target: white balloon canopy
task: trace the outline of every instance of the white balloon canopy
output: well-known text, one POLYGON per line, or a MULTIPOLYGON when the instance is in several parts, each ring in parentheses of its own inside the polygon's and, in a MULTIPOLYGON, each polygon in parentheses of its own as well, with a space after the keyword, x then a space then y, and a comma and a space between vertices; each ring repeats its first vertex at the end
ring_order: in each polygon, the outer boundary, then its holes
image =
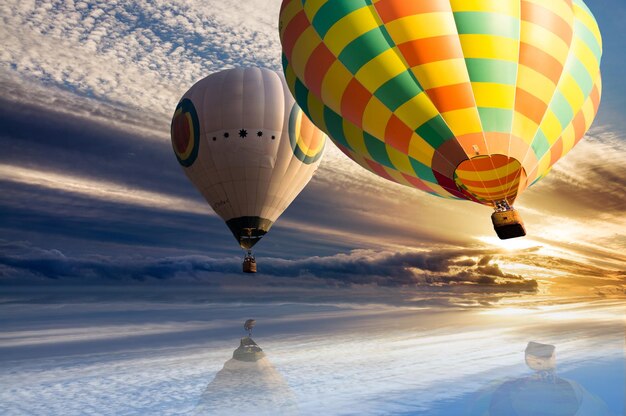
POLYGON ((307 184, 319 165, 327 137, 310 122, 295 102, 282 75, 270 70, 257 68, 235 68, 212 74, 193 85, 182 97, 177 107, 172 121, 171 134, 174 151, 186 174, 214 210, 227 224, 242 248, 249 249, 261 238, 307 184))

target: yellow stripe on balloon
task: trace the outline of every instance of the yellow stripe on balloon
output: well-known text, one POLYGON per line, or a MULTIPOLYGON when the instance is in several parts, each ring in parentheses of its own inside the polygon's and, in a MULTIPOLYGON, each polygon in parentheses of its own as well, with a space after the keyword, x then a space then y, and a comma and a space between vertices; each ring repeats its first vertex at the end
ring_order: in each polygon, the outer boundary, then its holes
POLYGON ((316 155, 324 149, 324 145, 326 144, 326 140, 320 140, 317 142, 317 146, 313 147, 309 147, 305 154, 312 157, 316 155))
POLYGON ((406 70, 406 64, 399 58, 397 50, 391 47, 361 67, 355 75, 355 78, 366 88, 373 93, 382 85, 389 80, 400 74, 406 70))
POLYGON ((522 89, 530 93, 542 101, 547 105, 549 104, 556 88, 556 84, 551 79, 531 68, 524 65, 519 65, 518 70, 517 86, 522 89))
POLYGON ((401 152, 392 147, 387 146, 387 152, 390 160, 395 167, 400 171, 411 176, 415 176, 415 173, 410 161, 408 155, 401 152))
POLYGON ((571 122, 563 132, 561 136, 563 143, 563 148, 562 155, 566 154, 568 151, 572 149, 575 143, 575 130, 571 122))
POLYGON ((579 4, 574 4, 573 6, 576 17, 579 20, 590 30, 598 44, 602 49, 602 39, 600 30, 596 21, 586 10, 578 5, 579 4))
POLYGON ((315 121, 319 128, 324 131, 327 131, 327 127, 325 124, 324 109, 324 105, 315 94, 309 93, 307 99, 307 103, 308 111, 310 115, 310 119, 315 121))
POLYGON ((468 108, 445 112, 441 114, 447 124, 457 137, 460 136, 473 133, 481 133, 482 128, 476 107, 468 108))
POLYGON ((570 45, 566 44, 563 39, 544 27, 527 21, 522 20, 521 24, 520 41, 527 44, 534 46, 558 60, 561 64, 565 63, 570 51, 570 45))
POLYGON ((380 138, 385 136, 385 130, 388 122, 392 115, 392 113, 380 100, 373 96, 369 101, 363 113, 363 129, 372 135, 380 138))
MULTIPOLYGON (((569 73, 564 73, 558 85, 557 90, 565 99, 569 105, 574 116, 580 111, 586 99, 577 82, 569 73)), ((548 108, 540 126, 540 128, 550 144, 554 144, 562 134, 566 126, 561 125, 552 108, 548 108)), ((581 42, 575 39, 572 45, 572 48, 580 47, 581 42)), ((568 58, 572 60, 577 58, 573 55, 568 58)))
POLYGON ((562 78, 561 83, 560 90, 563 95, 566 99, 574 111, 575 115, 584 103, 586 98, 583 93, 579 85, 575 79, 569 74, 565 74, 562 78))
POLYGON ((550 1, 542 0, 522 0, 536 5, 540 7, 544 8, 554 13, 555 15, 563 17, 567 21, 573 14, 570 0, 548 0, 550 1))
POLYGON ((413 134, 409 143, 408 155, 414 159, 418 160, 418 161, 427 166, 430 166, 435 152, 435 149, 421 137, 417 134, 413 134))
POLYGON ((324 42, 331 52, 338 56, 348 44, 360 36, 380 26, 380 22, 375 19, 371 8, 372 6, 368 6, 356 10, 343 17, 332 26, 324 36, 324 42))
POLYGON ((331 65, 322 82, 322 101, 330 108, 339 114, 341 113, 341 104, 344 92, 347 86, 353 77, 352 75, 338 59, 331 65))
POLYGON ((457 30, 453 16, 450 12, 438 12, 434 13, 427 13, 416 15, 407 16, 387 23, 385 26, 389 34, 394 40, 396 44, 400 44, 414 40, 447 35, 457 35, 457 30))
MULTIPOLYGON (((512 160, 511 162, 497 169, 484 170, 480 171, 472 170, 465 170, 460 168, 456 170, 457 175, 461 177, 466 180, 475 181, 490 181, 500 179, 506 177, 508 173, 513 172, 519 168, 520 164, 516 160, 512 160)), ((472 165, 467 165, 468 167, 472 165)))
POLYGON ((395 110, 394 114, 412 130, 415 130, 426 122, 439 114, 439 113, 426 94, 427 93, 422 92, 408 100, 395 110))
POLYGON ((596 115, 596 111, 593 105, 593 103, 589 98, 586 103, 583 105, 582 110, 585 120, 585 130, 588 130, 590 128, 593 121, 596 115))
POLYGON ((431 182, 429 181, 423 181, 424 185, 432 190, 433 193, 443 198, 453 198, 449 192, 439 185, 431 182))
POLYGON ((472 86, 475 96, 477 107, 488 107, 510 109, 515 97, 515 86, 503 84, 482 82, 473 82, 472 86))
POLYGON ((485 11, 503 14, 514 17, 519 17, 519 0, 451 0, 450 3, 452 8, 455 12, 464 11, 485 12, 485 11))
POLYGON ((280 22, 282 23, 282 27, 280 27, 280 35, 282 39, 285 31, 289 24, 294 18, 302 9, 302 3, 298 0, 294 0, 287 3, 280 16, 280 22))
POLYGON ((586 43, 582 42, 581 41, 581 45, 578 45, 574 52, 579 61, 583 64, 588 73, 592 74, 596 72, 598 68, 599 64, 596 57, 592 51, 586 43))
POLYGON ((541 124, 540 128, 550 144, 552 144, 557 140, 561 133, 563 129, 563 127, 558 119, 552 110, 548 109, 541 124))
POLYGON ((309 144, 304 142, 305 141, 298 142, 300 148, 305 155, 309 157, 313 157, 315 156, 322 151, 325 143, 325 140, 320 140, 315 147, 310 147, 310 145, 309 144))
POLYGON ((524 115, 516 111, 514 114, 512 129, 512 135, 521 138, 525 142, 530 145, 534 136, 538 129, 538 124, 524 115))
POLYGON ((343 122, 343 129, 344 135, 351 148, 356 152, 367 157, 371 159, 371 156, 365 144, 363 135, 363 131, 352 123, 344 119, 343 122))
MULTIPOLYGON (((407 186, 411 186, 411 185, 401 173, 392 169, 386 168, 388 167, 383 166, 383 168, 388 175, 393 178, 396 183, 407 186)), ((414 173, 413 175, 410 176, 414 176, 414 173)))
POLYGON ((537 176, 545 176, 550 169, 550 161, 549 152, 545 154, 548 157, 544 157, 538 162, 536 170, 539 175, 537 176))
MULTIPOLYGON (((573 123, 570 123, 563 131, 560 138, 562 142, 562 150, 558 155, 554 155, 559 159, 567 154, 575 145, 577 137, 573 123)), ((585 131, 587 131, 591 125, 595 116, 595 109, 591 97, 588 97, 582 109, 585 120, 585 131)), ((545 177, 551 168, 550 163, 552 156, 551 152, 548 152, 534 169, 538 177, 545 177)), ((601 83, 599 78, 594 85, 601 91, 601 83)))
POLYGON ((330 0, 308 0, 302 5, 303 2, 301 0, 297 0, 298 4, 299 2, 300 4, 301 9, 303 7, 307 16, 309 16, 310 20, 312 20, 322 6, 328 2, 330 0))
POLYGON ((498 59, 514 62, 518 61, 519 51, 518 53, 519 44, 518 40, 500 36, 477 34, 461 34, 459 37, 465 58, 498 59))
POLYGON ((295 73, 301 78, 303 78, 308 60, 311 55, 321 42, 321 41, 317 33, 312 26, 309 26, 300 36, 295 44, 290 62, 295 73))
POLYGON ((290 63, 284 70, 285 80, 290 90, 291 91, 295 91, 295 86, 297 78, 297 77, 290 63))
POLYGON ((423 89, 426 90, 443 86, 453 85, 463 83, 468 81, 467 69, 464 59, 449 59, 451 60, 438 61, 413 67, 412 71, 420 82, 423 89))
MULTIPOLYGON (((504 184, 493 187, 476 186, 464 185, 476 196, 483 197, 491 201, 502 199, 504 199, 510 191, 516 188, 520 181, 519 176, 516 176, 513 180, 504 184)), ((513 173, 517 170, 512 169, 510 173, 513 173)))

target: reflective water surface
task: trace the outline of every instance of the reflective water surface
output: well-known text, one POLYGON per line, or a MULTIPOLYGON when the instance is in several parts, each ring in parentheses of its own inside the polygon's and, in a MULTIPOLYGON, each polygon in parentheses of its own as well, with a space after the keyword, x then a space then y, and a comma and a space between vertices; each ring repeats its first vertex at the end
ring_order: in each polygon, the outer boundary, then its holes
POLYGON ((624 415, 624 317, 622 300, 562 302, 552 299, 501 299, 482 306, 467 307, 435 300, 398 303, 375 303, 370 300, 321 298, 297 302, 262 298, 241 300, 197 294, 197 290, 144 293, 73 290, 45 293, 25 289, 5 292, 0 307, 0 414, 228 414, 254 411, 258 414, 467 415, 624 415), (243 329, 244 320, 257 319, 251 335, 243 329))

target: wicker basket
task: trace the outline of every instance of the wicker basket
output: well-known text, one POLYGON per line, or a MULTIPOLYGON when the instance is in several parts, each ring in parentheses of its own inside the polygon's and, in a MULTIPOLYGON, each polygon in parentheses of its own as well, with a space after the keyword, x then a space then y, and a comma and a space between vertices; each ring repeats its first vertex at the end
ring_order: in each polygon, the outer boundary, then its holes
POLYGON ((256 273, 257 271, 257 266, 256 262, 254 258, 245 258, 243 262, 243 272, 246 273, 256 273))
POLYGON ((495 212, 491 216, 495 232, 501 240, 525 236, 526 234, 525 228, 521 217, 517 211, 513 209, 505 211, 495 212))

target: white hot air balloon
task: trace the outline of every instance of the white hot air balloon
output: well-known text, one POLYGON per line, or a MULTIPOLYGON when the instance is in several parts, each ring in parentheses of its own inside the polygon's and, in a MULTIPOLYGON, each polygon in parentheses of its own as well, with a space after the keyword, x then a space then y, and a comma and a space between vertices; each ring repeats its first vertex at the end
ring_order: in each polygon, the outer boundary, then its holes
POLYGON ((183 96, 177 106, 171 123, 171 136, 174 152, 185 173, 215 211, 226 223, 241 246, 247 253, 244 263, 244 272, 256 272, 256 262, 250 250, 268 231, 276 220, 308 183, 320 163, 327 137, 310 122, 295 102, 282 75, 270 70, 257 68, 235 68, 212 74, 193 85, 183 96))

